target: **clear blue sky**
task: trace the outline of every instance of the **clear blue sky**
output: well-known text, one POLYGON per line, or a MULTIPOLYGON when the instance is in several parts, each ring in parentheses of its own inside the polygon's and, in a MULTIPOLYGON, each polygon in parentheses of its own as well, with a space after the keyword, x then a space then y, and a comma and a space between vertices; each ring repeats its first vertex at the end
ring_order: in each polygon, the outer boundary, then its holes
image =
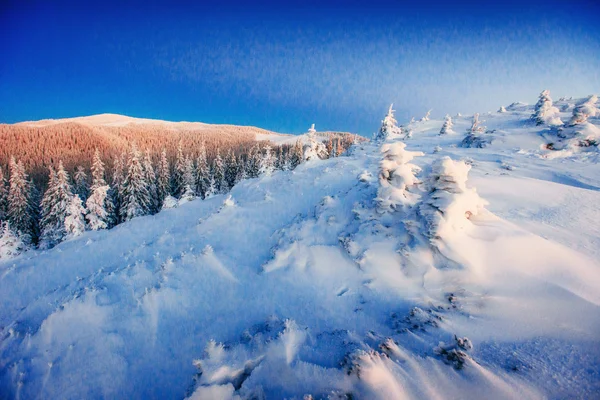
POLYGON ((108 112, 150 118, 254 125, 282 132, 300 133, 314 122, 319 130, 344 130, 368 135, 376 130, 390 102, 394 102, 399 122, 422 115, 431 107, 433 116, 494 110, 513 101, 535 102, 539 91, 548 87, 555 98, 565 95, 581 96, 600 92, 600 6, 593 1, 582 0, 575 3, 531 0, 458 3, 451 5, 445 2, 319 1, 240 2, 236 1, 195 2, 193 6, 180 1, 177 6, 152 1, 124 6, 112 1, 74 5, 64 2, 0 1, 0 123, 77 116, 108 112))

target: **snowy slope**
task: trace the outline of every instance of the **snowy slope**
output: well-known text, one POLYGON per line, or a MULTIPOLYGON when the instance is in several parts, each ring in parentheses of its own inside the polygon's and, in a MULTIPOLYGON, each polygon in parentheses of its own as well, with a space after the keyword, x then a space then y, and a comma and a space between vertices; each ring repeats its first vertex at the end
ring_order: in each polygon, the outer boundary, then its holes
POLYGON ((242 182, 232 190, 229 202, 221 195, 206 201, 196 200, 153 216, 138 218, 108 231, 88 232, 49 251, 32 251, 0 265, 0 391, 2 398, 301 398, 309 393, 316 398, 434 398, 595 398, 600 389, 600 165, 596 151, 561 156, 545 148, 544 129, 527 122, 532 108, 524 107, 507 113, 482 115, 493 142, 483 149, 457 147, 470 123, 470 117, 455 118, 454 134, 438 136, 442 121, 412 123, 413 138, 406 140, 407 149, 426 153, 412 161, 423 169, 419 176, 425 181, 434 162, 444 156, 472 163, 468 183, 490 204, 444 244, 448 260, 427 244, 405 242, 403 227, 376 211, 380 144, 364 144, 346 157, 303 163, 296 170, 242 182))

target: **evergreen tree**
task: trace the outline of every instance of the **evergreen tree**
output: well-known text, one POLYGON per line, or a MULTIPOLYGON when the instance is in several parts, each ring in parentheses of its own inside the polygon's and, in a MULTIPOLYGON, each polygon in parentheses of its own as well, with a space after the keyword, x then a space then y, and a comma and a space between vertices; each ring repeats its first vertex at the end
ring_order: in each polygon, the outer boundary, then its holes
POLYGON ((6 221, 7 217, 8 197, 8 188, 7 183, 2 167, 0 167, 0 221, 6 221))
POLYGON ((74 177, 74 188, 73 186, 74 193, 78 195, 84 203, 89 194, 88 183, 88 178, 86 172, 82 166, 77 166, 74 177))
POLYGON ((485 127, 481 126, 481 122, 479 120, 479 114, 475 113, 473 117, 472 124, 468 131, 468 133, 473 134, 477 134, 482 133, 485 131, 485 127))
POLYGON ((23 242, 27 246, 33 243, 35 236, 35 223, 34 219, 31 186, 27 179, 24 167, 21 161, 17 163, 14 157, 11 157, 10 164, 10 173, 8 199, 7 219, 12 229, 23 242))
POLYGON ((150 203, 149 212, 153 214, 159 211, 159 203, 158 192, 156 175, 154 169, 151 157, 150 152, 147 148, 145 155, 143 163, 144 177, 148 187, 148 191, 150 199, 150 203))
POLYGON ((292 148, 288 148, 287 151, 284 152, 284 162, 282 168, 284 171, 288 171, 292 169, 292 148))
POLYGON ((227 185, 229 191, 237 182, 239 170, 238 162, 236 157, 232 150, 230 149, 227 154, 225 161, 225 180, 227 185))
POLYGON ((393 110, 393 103, 389 108, 386 117, 382 120, 382 124, 376 136, 375 135, 375 140, 380 141, 385 140, 389 137, 394 136, 400 136, 402 131, 398 128, 396 119, 394 118, 394 114, 395 110, 393 110))
POLYGON ((163 203, 165 198, 170 195, 170 168, 165 149, 162 150, 158 168, 157 187, 157 201, 158 199, 157 207, 161 207, 163 203))
POLYGON ((444 123, 440 131, 440 135, 449 134, 454 132, 452 130, 453 124, 451 117, 448 115, 446 115, 444 123))
POLYGON ((42 248, 51 248, 63 240, 66 235, 65 220, 69 206, 73 196, 72 188, 69 182, 69 177, 61 161, 56 172, 50 167, 50 177, 47 190, 44 194, 41 205, 41 235, 40 240, 42 248))
POLYGON ((124 157, 123 153, 120 157, 116 157, 114 161, 113 171, 112 184, 111 190, 109 194, 115 209, 114 218, 115 225, 123 220, 123 217, 120 213, 123 197, 124 170, 125 166, 124 157))
POLYGON ((123 191, 122 202, 120 212, 121 218, 125 221, 141 216, 149 214, 151 204, 150 196, 147 183, 145 179, 143 166, 140 160, 140 154, 135 144, 133 144, 130 154, 127 166, 127 173, 123 185, 123 191))
POLYGON ((307 161, 312 160, 325 159, 329 157, 329 154, 325 146, 321 141, 316 138, 314 125, 313 123, 308 132, 308 138, 309 142, 307 146, 305 146, 304 151, 303 159, 307 161))
POLYGON ((330 158, 333 157, 337 157, 339 156, 338 152, 339 146, 339 138, 336 138, 336 139, 332 141, 332 146, 330 154, 330 158))
POLYGON ((275 159, 271 152, 271 148, 268 144, 265 147, 265 152, 261 159, 260 166, 259 174, 262 176, 270 176, 275 170, 275 159))
POLYGON ((0 261, 9 259, 15 257, 20 254, 27 249, 26 245, 19 236, 18 234, 11 229, 9 222, 4 222, 0 221, 0 261))
POLYGON ((174 168, 173 181, 172 186, 173 190, 172 192, 174 197, 179 198, 183 193, 185 189, 184 187, 183 176, 185 172, 185 159, 183 154, 182 145, 182 141, 180 141, 178 146, 176 158, 174 168))
POLYGON ((334 148, 333 141, 332 137, 330 136, 326 146, 327 151, 329 155, 329 157, 333 157, 335 156, 334 152, 334 148))
POLYGON ((208 187, 205 194, 205 199, 207 199, 213 197, 217 192, 215 181, 213 174, 211 173, 210 175, 208 187))
POLYGON ((67 208, 66 215, 64 223, 66 235, 68 237, 75 237, 81 235, 85 230, 85 224, 84 215, 86 211, 82 205, 82 201, 77 194, 74 194, 67 208))
POLYGON ((184 163, 185 167, 184 168, 184 172, 182 178, 182 182, 184 186, 184 193, 181 195, 186 194, 189 198, 189 191, 195 198, 195 179, 196 173, 193 161, 189 156, 187 156, 184 163))
POLYGON ((213 162, 212 175, 214 181, 215 193, 218 194, 222 193, 226 193, 228 189, 227 183, 225 179, 225 174, 223 162, 218 150, 216 156, 213 162))
POLYGON ((199 148, 199 152, 197 160, 196 171, 195 186, 196 184, 196 194, 203 199, 207 198, 207 194, 210 184, 211 175, 206 156, 206 150, 203 142, 199 148))
POLYGON ((295 169, 298 165, 302 163, 304 155, 302 142, 299 140, 297 140, 293 147, 291 151, 290 158, 290 169, 295 169))
POLYGON ((545 90, 540 93, 538 101, 535 106, 534 111, 531 117, 536 123, 536 125, 541 125, 545 124, 554 125, 561 125, 562 123, 558 117, 559 109, 553 106, 553 102, 550 96, 549 90, 545 90))
POLYGON ((92 191, 90 196, 86 202, 86 217, 89 229, 93 230, 106 229, 111 226, 111 221, 109 212, 106 205, 108 202, 112 203, 108 194, 109 189, 108 185, 95 187, 92 191))
POLYGON ((257 178, 260 173, 260 164, 261 156, 259 148, 256 143, 250 150, 247 161, 246 166, 246 173, 249 178, 257 178))

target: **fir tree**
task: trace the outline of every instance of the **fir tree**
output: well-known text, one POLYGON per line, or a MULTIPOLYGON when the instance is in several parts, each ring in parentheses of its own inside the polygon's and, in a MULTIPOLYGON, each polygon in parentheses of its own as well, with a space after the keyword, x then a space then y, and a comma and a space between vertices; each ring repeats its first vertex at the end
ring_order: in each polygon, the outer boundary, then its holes
POLYGON ((44 194, 41 205, 41 235, 40 240, 42 248, 51 248, 63 240, 66 235, 65 220, 69 206, 73 196, 72 188, 69 182, 69 177, 61 161, 57 170, 50 169, 50 177, 47 190, 44 194))
POLYGON ((261 159, 260 166, 259 174, 262 176, 270 176, 275 170, 275 159, 271 152, 271 148, 268 144, 265 147, 265 152, 261 159))
POLYGON ((189 198, 190 192, 195 198, 195 179, 196 173, 193 161, 189 156, 187 156, 184 163, 185 167, 184 168, 184 172, 182 176, 182 183, 184 187, 184 193, 181 195, 186 194, 189 198))
POLYGON ((451 117, 448 115, 446 115, 444 123, 440 131, 440 135, 443 135, 453 133, 452 129, 453 125, 453 123, 451 117))
POLYGON ((21 162, 17 163, 14 157, 11 157, 10 164, 10 172, 7 215, 7 219, 11 227, 16 234, 23 242, 27 246, 33 243, 35 236, 35 223, 34 219, 31 186, 27 179, 24 167, 21 162))
POLYGON ((247 161, 246 166, 246 171, 248 178, 257 178, 260 174, 260 164, 261 156, 260 151, 258 145, 254 145, 249 152, 247 161))
POLYGON ((387 114, 383 120, 382 119, 382 124, 376 136, 375 135, 375 140, 380 141, 385 140, 389 137, 394 136, 401 136, 401 130, 397 127, 397 122, 394 116, 393 103, 389 108, 387 114))
POLYGON ((238 162, 236 157, 232 150, 230 149, 227 154, 225 161, 225 180, 227 184, 228 190, 234 187, 237 182, 239 170, 238 162))
POLYGON ((150 152, 147 148, 145 155, 143 163, 144 177, 148 187, 148 191, 150 200, 149 212, 153 214, 159 211, 159 201, 158 194, 157 181, 150 153, 150 152))
POLYGON ((210 184, 210 180, 211 176, 206 156, 206 150, 203 142, 199 149, 199 153, 197 159, 195 184, 196 186, 196 194, 203 199, 207 198, 207 194, 210 184))
POLYGON ((276 169, 283 170, 284 170, 285 157, 284 155, 283 148, 282 146, 278 146, 278 153, 276 161, 276 169))
POLYGON ((73 186, 74 193, 78 195, 84 203, 89 194, 88 183, 88 177, 83 167, 81 166, 77 166, 74 176, 74 188, 73 186))
POLYGON ((329 155, 329 157, 333 157, 335 156, 334 152, 334 148, 333 141, 332 137, 330 136, 326 146, 327 151, 329 155))
POLYGON ((170 195, 170 168, 165 149, 162 150, 158 168, 157 187, 157 201, 158 199, 157 207, 162 207, 165 198, 170 195))
POLYGON ((4 222, 0 221, 0 261, 9 259, 15 257, 20 254, 27 249, 26 245, 19 236, 18 234, 11 229, 9 222, 4 222))
POLYGON ((111 226, 111 221, 109 212, 106 205, 108 201, 112 203, 108 194, 109 189, 108 185, 95 187, 92 191, 90 196, 86 202, 86 219, 90 230, 106 229, 111 226))
POLYGON ((290 159, 290 169, 294 169, 300 164, 303 162, 304 153, 302 144, 303 143, 299 140, 298 139, 291 150, 290 159))
POLYGON ((215 193, 218 194, 222 193, 226 193, 228 189, 227 183, 225 179, 225 174, 223 162, 218 150, 216 156, 213 162, 212 175, 214 181, 215 193))
POLYGON ((66 235, 68 237, 75 237, 81 235, 85 230, 85 224, 84 215, 86 211, 82 205, 82 201, 76 193, 72 197, 67 209, 64 223, 66 235))
POLYGON ((326 159, 329 155, 325 146, 321 141, 316 138, 316 131, 313 123, 308 132, 308 138, 309 142, 307 146, 305 146, 303 158, 305 161, 322 159, 326 159))
POLYGON ((122 202, 120 210, 120 214, 123 220, 127 221, 137 217, 149 214, 150 206, 150 196, 147 183, 145 179, 143 167, 140 158, 140 153, 134 143, 131 150, 127 167, 127 173, 123 185, 123 193, 122 202))
POLYGON ((561 125, 562 123, 558 117, 559 109, 553 106, 553 102, 550 96, 549 90, 545 90, 540 93, 538 101, 535 106, 534 111, 531 117, 536 123, 536 125, 541 125, 545 124, 554 125, 561 125))
POLYGON ((175 161, 173 179, 172 188, 173 188, 172 192, 174 197, 179 198, 183 194, 185 185, 183 181, 183 176, 185 172, 185 159, 183 154, 182 145, 182 141, 180 141, 178 146, 176 159, 175 161))
POLYGON ((7 183, 2 167, 0 167, 0 221, 6 221, 7 217, 8 197, 8 188, 7 183))
POLYGON ((115 225, 123 220, 123 217, 120 213, 121 207, 123 200, 123 194, 124 172, 125 164, 124 160, 125 158, 123 153, 120 157, 116 157, 114 161, 112 184, 111 190, 109 194, 115 209, 114 217, 115 225))

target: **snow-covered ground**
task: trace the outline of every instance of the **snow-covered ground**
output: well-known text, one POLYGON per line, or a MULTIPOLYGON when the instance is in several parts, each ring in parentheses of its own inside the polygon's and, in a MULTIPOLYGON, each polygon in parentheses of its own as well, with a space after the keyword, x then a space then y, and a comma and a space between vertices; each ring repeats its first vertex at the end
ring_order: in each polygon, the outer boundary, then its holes
POLYGON ((442 156, 471 164, 468 183, 489 204, 437 241, 414 240, 425 235, 420 226, 407 224, 409 212, 381 213, 378 206, 380 144, 368 143, 355 147, 349 156, 304 163, 295 170, 241 182, 225 197, 193 201, 155 215, 135 219, 108 231, 90 232, 47 251, 31 251, 0 265, 0 398, 172 398, 217 399, 240 398, 353 398, 375 399, 408 398, 595 398, 600 392, 600 161, 598 150, 577 153, 546 150, 548 129, 530 122, 531 107, 513 107, 513 111, 480 115, 492 141, 486 148, 458 148, 472 117, 454 118, 453 134, 438 136, 443 120, 412 123, 413 137, 406 140, 407 150, 425 153, 411 161, 422 169, 418 177, 423 183, 414 198, 426 199, 428 178, 442 156), (406 228, 416 229, 410 241, 406 228))

